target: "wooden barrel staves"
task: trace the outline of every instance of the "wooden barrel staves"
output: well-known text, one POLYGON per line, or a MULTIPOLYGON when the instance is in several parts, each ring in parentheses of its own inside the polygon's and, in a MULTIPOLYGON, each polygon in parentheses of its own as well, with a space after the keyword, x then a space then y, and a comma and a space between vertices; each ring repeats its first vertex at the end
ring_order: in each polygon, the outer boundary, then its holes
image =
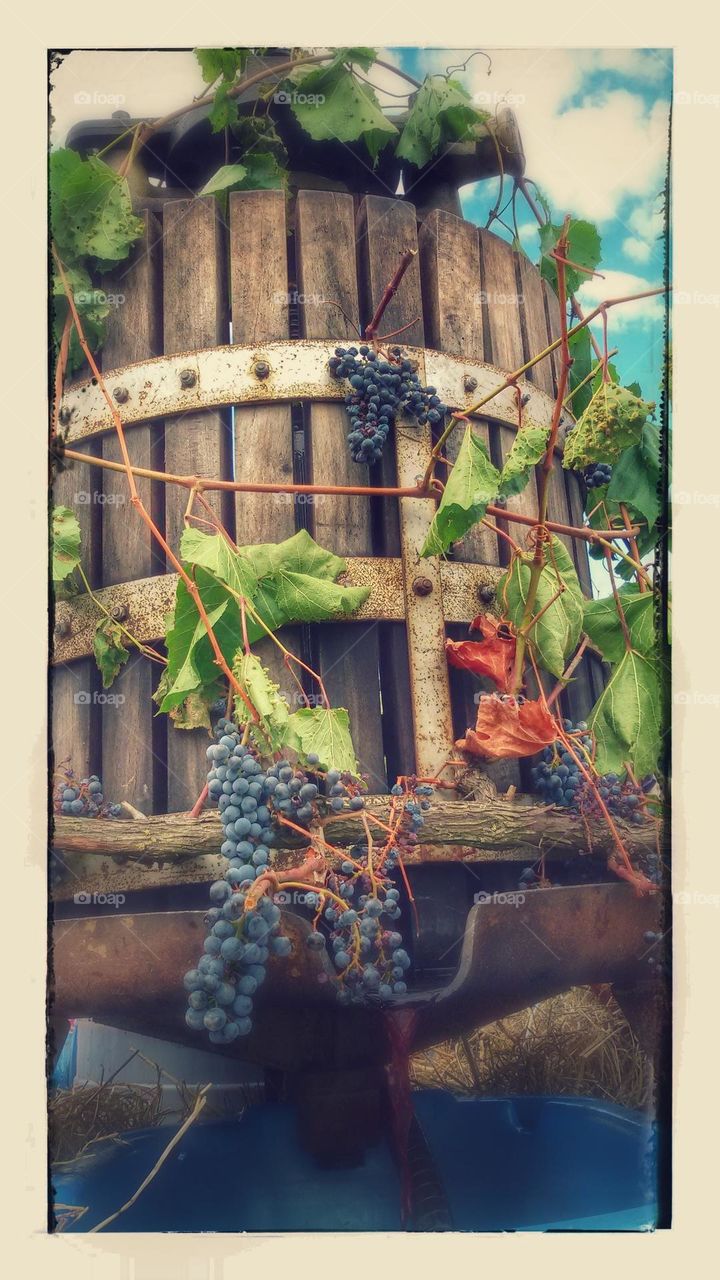
MULTIPOLYGON (((161 212, 144 212, 145 233, 129 262, 105 286, 115 303, 101 363, 126 425, 132 463, 151 470, 278 483, 367 486, 367 469, 349 460, 341 392, 318 374, 317 344, 347 341, 369 321, 402 251, 418 252, 383 318, 383 332, 405 330, 398 342, 414 349, 426 381, 445 378, 441 393, 454 406, 469 407, 493 368, 506 375, 551 342, 559 330, 558 300, 532 264, 498 236, 437 208, 418 225, 416 209, 405 200, 301 190, 290 207, 279 191, 232 193, 225 221, 212 197, 168 201, 161 212), (309 354, 297 363, 306 382, 282 378, 288 342, 309 354), (224 353, 233 348, 224 363, 256 383, 233 404, 231 375, 223 376, 224 353), (212 377, 196 355, 220 348, 212 377), (266 385, 253 373, 264 361, 271 366, 266 385)), ((477 680, 446 666, 444 639, 467 634, 467 624, 489 601, 508 552, 504 541, 480 525, 459 542, 446 562, 418 557, 435 506, 432 499, 293 494, 282 490, 272 494, 208 493, 206 498, 240 546, 280 540, 305 527, 321 545, 348 559, 348 581, 371 584, 371 598, 353 620, 287 629, 289 646, 321 674, 333 704, 348 707, 357 754, 371 792, 385 792, 398 774, 435 771, 474 718, 477 680)), ((189 810, 204 785, 205 731, 177 729, 151 702, 159 668, 134 651, 109 690, 103 692, 91 653, 92 628, 100 616, 92 602, 79 597, 58 606, 52 682, 54 760, 70 759, 77 774, 98 773, 111 800, 128 802, 147 814, 189 810)), ((54 501, 74 508, 82 527, 83 566, 94 591, 141 639, 161 642, 175 587, 144 525, 130 506, 126 478, 89 463, 70 466, 54 483, 54 501)), ((67 440, 92 456, 118 460, 118 446, 108 413, 86 411, 98 389, 66 390, 67 440)), ((400 428, 382 463, 382 484, 413 486, 424 471, 432 445, 429 428, 400 428)), ((496 465, 503 463, 518 427, 512 391, 472 421, 496 465)), ((171 546, 178 549, 187 492, 141 478, 141 494, 171 546)), ((548 519, 566 524, 581 523, 582 500, 577 477, 557 467, 552 477, 548 519)), ((587 715, 600 690, 601 670, 589 655, 562 696, 565 712, 575 720, 587 715)), ((554 353, 533 367, 520 389, 537 394, 532 408, 549 419, 558 371, 554 353)), ((257 647, 291 703, 297 695, 274 646, 266 640, 257 647)), ((487 767, 498 788, 522 784, 517 761, 487 767)), ((586 544, 568 541, 583 589, 591 593, 586 544)), ((531 484, 507 506, 528 515, 537 515, 537 490, 531 484)), ((455 459, 460 432, 448 442, 447 457, 455 459)))

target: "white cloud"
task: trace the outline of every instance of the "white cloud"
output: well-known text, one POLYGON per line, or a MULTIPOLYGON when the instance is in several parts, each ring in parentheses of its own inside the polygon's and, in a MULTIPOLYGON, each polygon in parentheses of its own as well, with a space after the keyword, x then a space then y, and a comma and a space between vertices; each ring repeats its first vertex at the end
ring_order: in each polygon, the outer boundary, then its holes
MULTIPOLYGON (((594 277, 584 282, 578 292, 578 299, 584 311, 589 311, 606 299, 624 297, 659 287, 660 281, 648 279, 630 272, 608 270, 603 272, 603 278, 594 277)), ((664 301, 662 294, 611 308, 608 314, 608 324, 609 334, 638 325, 646 327, 661 322, 664 314, 664 301)))
POLYGON ((647 262, 651 255, 652 250, 650 245, 646 241, 632 237, 628 237, 623 241, 622 248, 623 252, 629 257, 635 261, 642 263, 647 262))
MULTIPOLYGON (((542 187, 559 216, 566 211, 601 222, 615 218, 626 200, 656 192, 662 184, 667 152, 668 106, 661 98, 649 109, 642 95, 623 89, 596 90, 568 109, 563 106, 582 90, 583 81, 589 73, 611 69, 647 81, 666 73, 662 55, 640 50, 489 50, 493 68, 488 76, 485 58, 473 58, 462 77, 471 94, 491 95, 494 102, 506 94, 517 115, 526 155, 526 171, 542 187)), ((462 63, 468 52, 456 50, 427 50, 420 59, 422 72, 440 72, 454 62, 462 63)))

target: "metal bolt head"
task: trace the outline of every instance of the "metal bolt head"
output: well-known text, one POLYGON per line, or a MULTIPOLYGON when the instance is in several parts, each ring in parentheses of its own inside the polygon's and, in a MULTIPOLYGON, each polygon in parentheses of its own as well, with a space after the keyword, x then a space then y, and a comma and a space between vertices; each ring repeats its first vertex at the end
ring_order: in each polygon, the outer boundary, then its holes
POLYGON ((477 379, 473 375, 465 374, 463 380, 464 390, 468 393, 472 393, 477 389, 478 383, 477 379))
POLYGON ((412 585, 412 589, 414 594, 421 597, 427 596, 433 592, 433 583, 428 577, 418 577, 413 580, 412 585))
POLYGON ((500 496, 495 499, 494 506, 503 509, 507 508, 507 500, 504 496, 500 496))
POLYGON ((72 415, 72 410, 67 406, 61 406, 59 413, 59 422, 64 426, 69 425, 72 415))
POLYGON ((111 609, 111 616, 114 621, 120 623, 124 622, 128 619, 129 613, 128 607, 124 602, 111 609))
POLYGON ((486 605, 490 605, 495 600, 495 588, 488 584, 483 584, 478 589, 478 596, 481 602, 486 605))
POLYGON ((197 377, 194 370, 187 368, 181 370, 179 376, 180 380, 180 384, 183 389, 190 389, 196 385, 197 377))
POLYGON ((71 623, 69 618, 65 617, 66 618, 61 618, 56 621, 54 630, 56 639, 68 639, 71 633, 71 623))
POLYGON ((126 387, 122 386, 119 386, 114 389, 113 395, 116 402, 120 404, 123 404, 127 402, 129 398, 129 393, 126 387))
POLYGON ((268 362, 264 360, 259 360, 254 363, 253 368, 253 372, 257 378, 263 380, 268 378, 270 374, 270 367, 268 362))

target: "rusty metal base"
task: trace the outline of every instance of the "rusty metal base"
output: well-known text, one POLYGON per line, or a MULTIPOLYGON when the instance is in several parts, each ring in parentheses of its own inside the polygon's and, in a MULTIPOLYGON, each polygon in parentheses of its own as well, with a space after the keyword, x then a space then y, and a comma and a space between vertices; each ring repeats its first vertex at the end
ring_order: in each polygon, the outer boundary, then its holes
MULTIPOLYGON (((337 979, 327 955, 306 949, 307 920, 285 912, 283 926, 295 945, 289 961, 271 961, 257 1004, 253 1034, 223 1052, 281 1070, 348 1069, 378 1065, 389 1060, 387 1019, 395 1009, 411 1009, 417 1013, 416 1049, 438 1042, 448 1036, 477 1027, 580 984, 612 983, 627 989, 648 979, 644 932, 660 928, 660 895, 639 898, 628 885, 616 883, 530 891, 524 895, 499 895, 470 909, 466 922, 457 974, 446 987, 413 992, 389 1005, 378 1002, 344 1009, 336 1004, 337 979)), ((63 920, 55 925, 53 960, 53 1016, 95 1017, 109 1024, 196 1046, 199 1038, 185 1028, 183 974, 196 963, 204 936, 203 911, 63 920)))

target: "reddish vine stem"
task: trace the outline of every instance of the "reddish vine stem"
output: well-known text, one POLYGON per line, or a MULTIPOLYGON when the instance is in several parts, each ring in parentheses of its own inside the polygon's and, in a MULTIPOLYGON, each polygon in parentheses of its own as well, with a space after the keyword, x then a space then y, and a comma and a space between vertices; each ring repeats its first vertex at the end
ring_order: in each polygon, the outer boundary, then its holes
POLYGON ((546 700, 548 708, 552 707, 560 695, 565 689, 570 678, 578 666, 589 644, 589 637, 585 634, 574 656, 568 665, 552 691, 546 700))
MULTIPOLYGON (((628 537, 628 541, 633 558, 639 563, 641 559, 635 535, 633 531, 632 525, 626 505, 620 502, 620 510, 628 537)), ((636 572, 636 580, 641 593, 647 591, 647 582, 643 573, 636 572)))
MULTIPOLYGON (((395 497, 427 498, 433 491, 420 485, 413 488, 385 488, 350 486, 296 485, 228 481, 192 476, 182 476, 132 465, 132 475, 186 488, 198 487, 198 497, 201 491, 256 492, 264 493, 295 492, 306 494, 361 495, 375 495, 395 497)), ((553 532, 589 541, 604 538, 626 540, 627 532, 616 528, 598 530, 568 525, 558 522, 546 521, 546 527, 553 532)), ((66 447, 63 454, 67 459, 100 468, 125 473, 126 469, 123 464, 99 457, 94 457, 66 447)), ((532 527, 538 523, 535 518, 488 504, 487 513, 495 518, 532 527)), ((639 532, 639 526, 633 526, 633 532, 639 532)))
POLYGON ((365 338, 370 341, 374 340, 381 320, 389 304, 397 291, 402 280, 408 268, 416 256, 417 250, 411 249, 405 251, 401 256, 400 262, 391 280, 386 286, 372 319, 365 330, 365 338))

